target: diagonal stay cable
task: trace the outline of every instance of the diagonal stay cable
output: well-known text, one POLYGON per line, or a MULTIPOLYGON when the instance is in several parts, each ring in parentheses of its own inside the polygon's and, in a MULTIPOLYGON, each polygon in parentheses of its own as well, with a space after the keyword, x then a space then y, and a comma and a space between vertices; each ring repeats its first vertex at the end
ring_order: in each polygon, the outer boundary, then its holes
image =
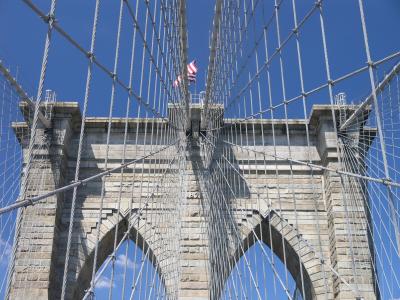
POLYGON ((204 107, 205 114, 207 114, 208 104, 211 91, 211 86, 214 70, 214 65, 216 56, 218 36, 219 30, 219 25, 221 21, 222 0, 217 0, 215 6, 215 14, 214 14, 212 39, 210 52, 210 56, 208 68, 206 87, 206 93, 204 107))
POLYGON ((81 180, 75 181, 70 184, 54 190, 45 194, 37 196, 27 199, 15 202, 15 203, 5 207, 0 208, 0 215, 18 208, 28 206, 41 200, 47 198, 56 194, 70 190, 75 187, 83 185, 96 179, 101 178, 114 172, 119 170, 124 169, 133 164, 142 161, 159 153, 171 147, 172 146, 177 144, 180 141, 178 140, 173 143, 166 146, 158 150, 136 159, 125 163, 117 167, 101 172, 97 174, 81 180))
MULTIPOLYGON (((304 97, 307 97, 320 91, 326 88, 330 85, 334 85, 354 76, 359 74, 368 70, 368 66, 364 66, 359 68, 345 74, 335 79, 331 79, 330 83, 325 83, 289 99, 285 100, 285 99, 280 103, 271 106, 267 108, 254 113, 241 119, 235 120, 234 122, 220 126, 215 128, 207 129, 204 131, 215 131, 235 125, 246 121, 255 118, 253 117, 261 116, 267 113, 275 110, 287 104, 300 100, 304 97)), ((373 62, 373 66, 376 67, 393 59, 400 57, 400 52, 395 52, 377 61, 373 62)), ((254 77, 253 80, 254 80, 258 77, 254 77)), ((346 123, 346 128, 348 125, 346 123)))
MULTIPOLYGON (((132 218, 135 220, 129 220, 129 225, 124 234, 121 238, 120 241, 111 254, 107 258, 101 267, 100 271, 96 275, 94 279, 91 283, 91 286, 87 290, 83 299, 85 299, 90 295, 90 290, 94 288, 95 285, 101 277, 104 271, 106 271, 107 267, 111 262, 113 257, 126 239, 127 239, 135 223, 140 217, 141 213, 148 207, 148 203, 151 198, 152 193, 150 193, 147 198, 145 202, 141 204, 139 208, 136 212, 136 215, 132 218)), ((162 182, 167 178, 166 174, 167 172, 175 161, 178 154, 176 154, 169 162, 163 173, 164 176, 161 179, 160 183, 156 187, 161 185, 162 182)), ((177 143, 175 143, 168 146, 169 147, 177 143)), ((137 162, 139 161, 134 161, 137 162)))
POLYGON ((387 186, 400 187, 400 183, 391 181, 385 178, 379 178, 362 175, 350 172, 337 169, 331 168, 316 164, 299 160, 272 154, 267 153, 264 151, 258 151, 247 147, 232 143, 226 140, 222 140, 222 142, 235 147, 239 147, 245 149, 243 150, 249 151, 263 155, 279 159, 279 160, 283 160, 302 165, 308 166, 308 167, 320 170, 324 170, 338 174, 343 175, 349 176, 370 181, 380 183, 387 186))
MULTIPOLYGON (((226 108, 230 107, 233 104, 237 102, 246 91, 246 90, 250 88, 253 82, 260 77, 261 73, 269 68, 272 63, 273 59, 278 56, 278 55, 282 50, 296 34, 300 29, 306 22, 314 13, 318 7, 315 3, 305 16, 298 24, 297 28, 294 28, 288 35, 281 43, 279 47, 275 50, 269 58, 259 69, 247 83, 239 92, 234 98, 235 99, 231 100, 226 108)), ((231 89, 232 89, 237 85, 234 82, 231 89)))
MULTIPOLYGON (((149 58, 150 62, 154 65, 154 68, 156 72, 160 79, 160 82, 163 83, 164 89, 166 92, 169 98, 172 99, 172 96, 167 88, 167 84, 162 78, 160 68, 155 61, 154 56, 152 55, 148 45, 146 41, 146 37, 139 25, 139 23, 137 15, 128 1, 124 0, 124 2, 128 10, 128 13, 134 23, 135 29, 138 32, 141 39, 144 44, 145 51, 149 54, 149 58)), ((148 16, 152 19, 150 23, 152 24, 153 28, 155 28, 154 21, 152 17, 151 13, 148 12, 148 16)), ((170 83, 172 83, 173 79, 171 78, 170 73, 167 73, 167 78, 170 83)), ((165 54, 162 50, 160 55, 164 58, 165 54)), ((157 40, 158 47, 160 48, 159 41, 157 40)), ((146 7, 148 5, 147 1, 146 3, 146 7)))
MULTIPOLYGON (((291 228, 295 230, 297 234, 296 235, 299 239, 301 241, 307 246, 317 259, 318 258, 321 262, 321 263, 325 265, 327 260, 326 259, 323 255, 322 253, 318 253, 318 252, 310 242, 305 239, 302 235, 298 233, 298 229, 292 225, 287 222, 287 220, 282 217, 279 213, 279 212, 272 208, 270 208, 270 211, 275 213, 281 220, 282 221, 286 222, 291 228)), ((335 269, 331 266, 328 265, 332 272, 334 272, 336 276, 338 276, 342 282, 352 289, 351 285, 341 275, 337 273, 335 269)), ((234 166, 230 166, 234 168, 233 169, 240 177, 246 181, 247 181, 245 177, 239 173, 234 166)), ((215 148, 216 146, 210 142, 207 138, 203 136, 208 144, 209 142, 211 146, 215 148)), ((233 192, 232 187, 230 187, 230 186, 226 178, 225 179, 230 189, 232 194, 233 192)), ((250 149, 243 146, 242 147, 247 151, 254 151, 250 149)), ((229 160, 225 157, 223 156, 224 160, 226 160, 230 164, 229 160)), ((218 167, 220 168, 219 163, 216 161, 218 167)), ((268 154, 262 153, 266 156, 268 154)), ((255 232, 253 232, 256 236, 255 232)), ((223 173, 222 170, 221 173, 223 173)), ((235 198, 234 194, 233 195, 235 198)))
MULTIPOLYGON (((11 74, 9 70, 4 66, 2 61, 0 59, 0 71, 12 87, 14 87, 21 100, 27 103, 30 108, 34 111, 35 109, 35 105, 22 87, 18 82, 11 74)), ((43 115, 42 111, 38 110, 38 118, 43 125, 47 128, 51 127, 50 121, 43 115)))
MULTIPOLYGON (((374 96, 372 92, 359 106, 355 112, 340 126, 340 130, 343 130, 350 126, 364 110, 366 110, 368 106, 372 103, 374 96)), ((385 88, 391 81, 400 71, 400 62, 398 62, 393 68, 378 85, 375 90, 375 93, 378 93, 384 90, 385 88)))
MULTIPOLYGON (((152 108, 149 102, 144 101, 144 100, 141 96, 137 94, 125 83, 115 74, 99 61, 91 51, 88 51, 83 47, 70 35, 55 21, 52 26, 59 34, 65 38, 76 48, 82 53, 97 66, 107 74, 110 78, 114 79, 116 83, 129 93, 131 93, 138 103, 142 105, 155 116, 169 122, 167 118, 161 115, 161 113, 152 108)), ((30 0, 23 0, 36 14, 46 22, 48 16, 42 11, 30 0)), ((155 58, 151 58, 152 63, 155 58)), ((171 126, 175 126, 175 125, 171 123, 171 126)), ((145 48, 148 50, 148 47, 145 48)), ((155 69, 158 70, 158 67, 155 69)))

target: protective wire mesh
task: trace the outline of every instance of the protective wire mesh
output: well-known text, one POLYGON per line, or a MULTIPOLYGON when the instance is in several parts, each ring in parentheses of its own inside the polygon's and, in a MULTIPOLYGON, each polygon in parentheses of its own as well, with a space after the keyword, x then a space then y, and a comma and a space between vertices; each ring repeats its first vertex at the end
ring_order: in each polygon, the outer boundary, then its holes
POLYGON ((44 21, 45 40, 36 101, 26 100, 9 77, 2 75, 0 185, 1 204, 0 227, 0 262, 7 262, 7 275, 1 277, 0 295, 10 299, 27 299, 41 295, 54 299, 279 299, 394 299, 399 296, 400 262, 398 148, 400 114, 399 51, 372 61, 363 1, 353 2, 352 16, 360 26, 360 39, 351 50, 368 62, 358 66, 341 64, 338 72, 333 70, 330 42, 329 1, 243 0, 217 0, 210 38, 210 54, 205 91, 198 97, 189 94, 186 13, 186 2, 182 0, 96 2, 80 6, 87 35, 81 35, 73 20, 63 13, 71 5, 51 0, 47 5, 24 0, 27 7, 44 21), (45 97, 44 88, 49 79, 80 91, 78 102, 49 102, 50 94, 45 97), (350 87, 366 96, 357 98, 350 103, 340 89, 350 87), (66 80, 60 70, 75 69, 76 78, 66 80), (70 60, 63 60, 58 54, 67 46, 70 60), (111 19, 113 23, 112 39, 106 39, 111 19), (179 75, 184 80, 174 86, 179 75))

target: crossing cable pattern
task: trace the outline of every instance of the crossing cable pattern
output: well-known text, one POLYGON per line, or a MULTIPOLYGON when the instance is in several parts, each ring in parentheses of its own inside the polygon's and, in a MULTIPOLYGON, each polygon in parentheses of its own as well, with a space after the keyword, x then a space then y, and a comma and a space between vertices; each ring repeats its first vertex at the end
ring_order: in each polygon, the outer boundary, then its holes
MULTIPOLYGON (((2 94, 1 105, 2 109, 1 130, 1 150, 3 154, 1 163, 3 181, 1 198, 3 207, 8 206, 14 201, 22 198, 20 180, 14 180, 19 177, 24 178, 26 185, 26 190, 25 194, 34 196, 39 194, 44 187, 47 180, 48 180, 49 174, 39 169, 45 169, 49 166, 46 161, 46 157, 49 151, 49 140, 43 137, 43 132, 46 131, 46 125, 48 121, 45 116, 49 114, 51 107, 43 107, 37 111, 37 117, 35 120, 34 113, 35 105, 32 105, 32 100, 28 98, 27 94, 12 75, 10 71, 2 65, 2 94), (36 129, 35 146, 28 155, 32 156, 35 160, 33 164, 38 168, 28 173, 28 169, 24 162, 24 151, 28 151, 28 147, 31 135, 30 127, 35 123, 39 123, 40 119, 40 128, 36 129), (27 149, 21 150, 20 144, 25 145, 27 149)), ((5 292, 7 277, 10 273, 13 267, 13 258, 16 250, 12 240, 13 232, 17 232, 22 225, 30 223, 22 221, 18 223, 14 221, 20 217, 20 212, 15 210, 2 221, 1 230, 2 262, 11 261, 7 264, 9 272, 4 272, 4 276, 2 279, 1 290, 5 292)), ((32 215, 38 214, 38 212, 32 211, 32 215)))
POLYGON ((48 14, 31 0, 22 1, 45 22, 47 31, 36 100, 31 101, 15 79, 7 75, 2 77, 1 127, 0 150, 5 156, 1 158, 0 256, 10 258, 7 275, 1 278, 0 292, 8 299, 29 298, 32 280, 53 274, 57 279, 48 290, 49 298, 74 299, 114 298, 145 299, 177 299, 197 293, 209 299, 332 299, 336 297, 356 299, 395 299, 399 294, 400 261, 398 148, 400 113, 399 64, 387 67, 399 58, 400 51, 372 61, 363 1, 358 0, 359 17, 367 65, 347 68, 345 73, 334 78, 330 63, 333 48, 328 47, 329 32, 326 27, 325 1, 320 0, 299 11, 296 0, 216 0, 211 47, 199 136, 191 130, 191 106, 186 70, 187 54, 186 3, 182 0, 131 1, 121 0, 116 6, 116 27, 112 58, 105 60, 98 45, 100 27, 107 17, 109 4, 96 0, 90 13, 91 35, 88 39, 89 51, 56 16, 56 1, 52 0, 48 14), (72 104, 43 105, 43 96, 52 37, 55 33, 87 61, 82 113, 77 113, 67 127, 60 127, 63 108, 74 109, 72 104), (322 82, 305 71, 309 62, 303 37, 309 25, 321 52, 319 63, 314 62, 312 67, 324 70, 325 78, 322 82), (355 104, 346 103, 336 87, 366 73, 369 85, 363 84, 363 92, 369 95, 355 104), (109 86, 105 119, 90 117, 90 106, 97 105, 96 81, 109 86), (40 247, 49 235, 60 239, 57 245, 58 261, 52 261, 40 247), (45 212, 62 216, 56 229, 40 219, 45 212), (64 149, 62 143, 69 144, 67 171, 62 171, 63 159, 59 155, 64 149), (177 89, 172 85, 178 75, 183 75, 183 82, 177 89), (207 274, 188 274, 187 270, 194 267, 207 274), (123 56, 123 44, 129 44, 129 56, 123 56), (187 246, 194 240, 199 252, 187 246), (107 80, 101 81, 97 74, 107 75, 107 80), (198 286, 190 287, 193 275, 198 286), (196 217, 196 229, 189 228, 196 217), (123 106, 122 118, 116 111, 123 106), (193 206, 202 208, 193 213, 193 206), (69 126, 78 133, 72 135, 69 126))
MULTIPOLYGON (((25 126, 17 126, 11 127, 10 124, 16 124, 12 122, 24 121, 24 117, 20 112, 18 108, 19 100, 19 96, 14 90, 9 81, 2 76, 1 79, 1 112, 2 116, 1 121, 1 135, 0 146, 2 155, 0 164, 2 172, 1 175, 2 180, 1 191, 1 206, 6 206, 18 197, 19 193, 19 178, 22 170, 23 154, 18 144, 19 143, 14 134, 13 129, 19 133, 21 141, 28 141, 30 134, 29 129, 25 126)), ((9 268, 9 259, 12 252, 13 237, 12 233, 15 229, 15 219, 17 216, 16 210, 1 220, 1 261, 6 262, 9 268)), ((1 281, 1 290, 4 291, 7 283, 7 276, 4 276, 1 281)), ((33 116, 32 110, 28 108, 27 112, 27 116, 33 116)), ((2 65, 9 75, 11 73, 2 65)))
MULTIPOLYGON (((377 71, 393 59, 398 61, 398 51, 378 61, 371 61, 363 3, 359 1, 359 19, 363 29, 364 45, 368 65, 349 70, 334 80, 331 74, 325 24, 324 1, 318 1, 299 15, 295 1, 275 1, 272 5, 264 1, 217 1, 214 23, 213 37, 218 36, 217 44, 211 49, 206 98, 206 126, 200 142, 211 167, 217 169, 209 178, 221 177, 221 183, 210 181, 206 186, 220 185, 221 195, 210 197, 209 201, 244 208, 245 198, 257 198, 284 220, 288 220, 296 230, 304 226, 304 213, 309 210, 319 215, 322 198, 326 205, 340 205, 344 210, 344 224, 343 235, 348 244, 350 273, 356 278, 368 264, 376 281, 371 290, 389 299, 395 295, 398 271, 385 268, 386 263, 399 265, 398 230, 399 220, 396 173, 393 163, 396 159, 395 148, 388 152, 386 145, 395 146, 388 139, 396 137, 396 129, 392 129, 394 113, 381 113, 380 109, 395 110, 393 90, 398 72, 397 64, 378 85, 377 80, 385 75, 377 71), (337 164, 324 162, 316 158, 315 141, 310 130, 309 114, 314 94, 327 95, 335 139, 337 164), (319 24, 323 54, 322 66, 326 71, 326 83, 321 83, 312 78, 305 78, 304 71, 302 34, 309 23, 319 24), (335 85, 347 81, 368 71, 371 78, 370 96, 358 106, 337 103, 334 96, 335 85), (341 192, 341 203, 332 204, 327 199, 334 183, 341 192), (298 77, 287 76, 285 58, 291 60, 291 74, 297 69, 298 77), (235 189, 241 181, 250 190, 247 196, 235 189), (314 203, 307 206, 302 191, 308 189, 314 203), (305 138, 300 145, 296 131, 303 127, 305 138), (367 236, 373 237, 375 247, 366 245, 367 236), (311 176, 306 179, 302 176, 302 170, 309 170, 311 176), (212 110, 213 105, 222 104, 223 111, 212 110), (389 226, 381 224, 381 218, 391 220, 389 226), (376 199, 380 199, 381 208, 372 208, 377 204, 376 199), (302 127, 289 119, 298 119, 302 127), (391 98, 382 96, 390 90, 391 98), (288 26, 280 20, 282 13, 288 26), (285 197, 291 196, 290 207, 285 197), (382 103, 373 102, 381 96, 382 103), (293 85, 299 90, 293 95, 293 85), (298 83, 286 81, 289 77, 298 83), (284 33, 282 27, 290 29, 284 33), (275 180, 270 179, 273 172, 275 180)), ((285 240, 286 229, 282 222, 276 227, 282 238, 276 247, 283 249, 281 257, 286 272, 273 271, 274 283, 281 283, 288 298, 300 297, 306 299, 317 296, 330 299, 331 273, 335 274, 336 285, 342 285, 356 297, 367 297, 365 282, 355 278, 352 284, 340 268, 331 266, 340 263, 328 258, 323 240, 326 233, 323 218, 315 217, 316 235, 307 237, 313 240, 313 252, 321 263, 320 291, 314 291, 318 295, 309 295, 307 272, 302 257, 297 257, 297 263, 285 256, 291 246, 300 254, 302 250, 300 243, 292 245, 285 240), (288 270, 293 269, 293 264, 299 264, 295 273, 295 290, 290 290, 288 270)), ((268 273, 255 266, 262 251, 242 249, 243 243, 240 237, 231 247, 216 243, 215 253, 232 252, 235 248, 241 261, 232 272, 230 264, 219 257, 217 270, 227 270, 213 273, 220 278, 210 283, 216 294, 221 295, 220 287, 213 287, 212 283, 225 282, 223 296, 228 299, 249 295, 243 284, 248 279, 253 298, 266 299, 272 295, 260 289, 268 273), (254 259, 247 257, 253 253, 254 259), (228 280, 225 274, 231 274, 228 280)), ((265 240, 265 232, 255 226, 256 222, 244 232, 230 232, 232 237, 250 235, 249 244, 269 245, 273 253, 273 233, 265 240)), ((241 225, 239 220, 248 220, 251 213, 244 211, 241 216, 228 222, 241 225)), ((272 270, 276 268, 272 257, 262 259, 272 270)), ((210 217, 208 230, 214 232, 215 221, 210 217)), ((334 222, 334 211, 328 208, 330 222, 334 222)), ((204 179, 208 176, 210 168, 204 171, 204 179)), ((229 231, 231 226, 218 225, 229 231)))
MULTIPOLYGON (((189 104, 184 102, 180 88, 174 90, 172 83, 178 74, 182 74, 182 55, 187 55, 184 48, 186 41, 176 29, 180 28, 186 34, 182 16, 175 9, 178 5, 177 1, 136 2, 134 6, 128 1, 121 1, 115 50, 114 67, 111 72, 95 55, 96 32, 101 18, 101 1, 95 2, 90 51, 86 51, 69 32, 63 29, 59 20, 55 22, 55 1, 53 3, 48 17, 31 1, 24 2, 45 21, 49 23, 49 31, 53 29, 88 58, 87 76, 77 153, 75 175, 73 183, 41 195, 30 197, 28 204, 23 198, 14 207, 22 207, 53 195, 73 189, 65 254, 64 274, 62 278, 61 298, 72 297, 66 293, 71 275, 71 266, 69 262, 73 248, 74 228, 76 224, 75 208, 79 198, 78 186, 100 179, 102 183, 96 232, 91 283, 84 296, 93 296, 95 290, 98 253, 102 222, 102 212, 104 205, 106 175, 111 177, 113 172, 120 171, 120 186, 122 187, 125 169, 131 167, 134 175, 132 179, 132 193, 137 192, 134 187, 136 179, 145 182, 144 172, 144 160, 149 158, 157 164, 145 172, 157 174, 164 168, 163 177, 157 190, 169 188, 166 193, 156 192, 162 195, 161 202, 154 202, 154 188, 150 186, 150 181, 140 187, 140 193, 153 196, 139 197, 138 202, 139 206, 135 213, 129 212, 129 225, 122 241, 117 246, 117 234, 115 234, 112 265, 115 266, 115 253, 123 241, 133 239, 139 247, 139 228, 144 233, 150 233, 143 242, 151 240, 151 229, 157 226, 148 227, 149 210, 158 210, 153 206, 158 205, 167 199, 177 201, 171 209, 171 203, 160 206, 158 215, 162 216, 172 209, 168 214, 169 223, 168 230, 169 247, 173 247, 174 252, 179 251, 179 227, 174 222, 179 222, 178 207, 184 196, 184 172, 184 151, 180 150, 184 144, 184 127, 187 122, 188 117, 181 108, 189 104), (80 179, 81 155, 84 150, 85 131, 92 79, 96 67, 111 77, 111 95, 106 140, 107 148, 104 159, 104 171, 85 180, 80 179), (118 85, 124 89, 128 97, 126 109, 122 166, 109 169, 110 143, 113 121, 114 103, 118 85), (127 13, 131 19, 128 25, 133 29, 129 79, 129 84, 123 83, 118 74, 119 52, 123 13, 127 13), (150 153, 136 148, 133 159, 125 163, 126 147, 129 119, 136 116, 150 120, 143 130, 137 122, 134 144, 150 141, 150 153), (139 80, 139 85, 134 84, 134 68, 138 60, 140 65, 139 80), (171 146, 176 147, 177 157, 169 150, 171 146), (133 224, 136 229, 136 236, 131 233, 133 224), (137 102, 132 109, 131 104, 133 98, 137 102), (145 20, 140 19, 140 15, 145 15, 145 20), (161 148, 156 145, 170 145, 161 148)), ((165 288, 160 288, 162 281, 168 288, 168 294, 176 294, 179 271, 177 262, 165 264, 169 257, 162 259, 163 253, 158 253, 159 264, 152 275, 153 287, 166 294, 165 288), (157 277, 162 267, 164 279, 157 277), (155 288, 154 282, 160 286, 155 288)), ((145 289, 142 284, 133 283, 131 297, 145 289)), ((43 68, 39 90, 41 91, 46 70, 43 68)), ((36 104, 35 114, 40 113, 39 95, 36 104)), ((47 52, 49 41, 46 41, 44 56, 47 64, 47 52)), ((142 261, 152 260, 149 250, 142 261)), ((7 291, 14 297, 23 296, 12 291, 7 291)), ((150 274, 149 266, 146 266, 146 280, 150 274)), ((118 232, 118 216, 114 232, 118 232)), ((117 207, 119 207, 121 199, 121 190, 117 207)), ((11 271, 10 282, 15 278, 11 271)), ((33 209, 40 211, 40 204, 33 209)), ((184 9, 184 2, 180 2, 180 7, 184 9)), ((31 164, 28 160, 27 167, 29 171, 31 164)), ((37 190, 41 190, 40 185, 36 184, 37 190)), ((159 234, 152 233, 155 237, 159 238, 159 234)), ((112 288, 108 296, 112 298, 112 288)), ((136 281, 145 276, 141 274, 136 281)), ((113 274, 110 286, 113 286, 113 274)))

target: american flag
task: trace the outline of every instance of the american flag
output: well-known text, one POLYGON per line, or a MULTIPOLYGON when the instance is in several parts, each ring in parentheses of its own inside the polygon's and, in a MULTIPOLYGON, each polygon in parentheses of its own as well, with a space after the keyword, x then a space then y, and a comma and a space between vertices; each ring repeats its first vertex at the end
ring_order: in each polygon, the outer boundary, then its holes
MULTIPOLYGON (((188 64, 187 67, 187 71, 188 81, 191 82, 195 82, 196 80, 196 75, 198 70, 195 59, 193 61, 188 64)), ((177 87, 182 80, 182 76, 180 74, 175 81, 173 82, 174 87, 177 87)))

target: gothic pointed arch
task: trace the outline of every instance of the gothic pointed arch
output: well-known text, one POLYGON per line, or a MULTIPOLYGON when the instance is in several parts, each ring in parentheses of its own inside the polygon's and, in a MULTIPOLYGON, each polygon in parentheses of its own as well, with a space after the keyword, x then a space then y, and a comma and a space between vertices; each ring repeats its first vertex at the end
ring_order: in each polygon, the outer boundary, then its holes
MULTIPOLYGON (((248 234, 244 234, 240 247, 237 247, 231 257, 230 270, 228 274, 232 272, 245 253, 258 243, 262 243, 268 246, 272 253, 279 258, 283 265, 291 275, 296 285, 296 292, 300 295, 305 295, 305 300, 319 299, 318 295, 322 288, 327 284, 329 289, 328 279, 321 260, 315 253, 313 249, 304 240, 292 224, 290 224, 275 211, 270 211, 265 217, 259 216, 260 221, 255 225, 249 225, 245 230, 248 234)), ((261 263, 267 263, 260 256, 261 263)), ((229 274, 225 282, 229 279, 229 274)), ((325 296, 326 289, 323 295, 325 296)))
MULTIPOLYGON (((82 299, 91 283, 95 249, 96 231, 94 227, 89 230, 86 228, 86 232, 81 234, 73 240, 70 262, 66 299, 82 299)), ((118 225, 117 240, 117 246, 122 242, 130 240, 142 253, 146 253, 146 260, 150 262, 161 281, 163 287, 165 285, 157 256, 151 245, 151 241, 148 241, 141 231, 142 223, 137 226, 137 215, 136 211, 131 218, 135 222, 130 224, 128 221, 128 216, 120 218, 118 225)), ((116 228, 116 224, 111 225, 116 219, 116 211, 103 219, 100 228, 100 237, 98 243, 98 252, 96 268, 96 273, 108 259, 112 259, 114 248, 114 243, 116 228)), ((58 264, 58 277, 54 277, 52 281, 58 281, 62 276, 63 264, 58 264)), ((84 231, 84 226, 79 227, 74 230, 84 231)), ((60 242, 65 244, 65 239, 60 242)))

